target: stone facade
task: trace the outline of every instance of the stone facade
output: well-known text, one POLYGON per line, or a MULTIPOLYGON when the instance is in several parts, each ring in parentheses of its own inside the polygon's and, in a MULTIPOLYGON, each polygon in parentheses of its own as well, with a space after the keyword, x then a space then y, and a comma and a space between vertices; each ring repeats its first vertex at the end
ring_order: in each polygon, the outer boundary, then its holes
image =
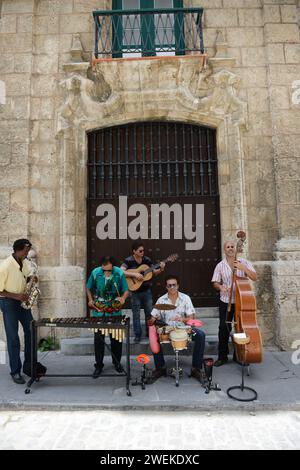
POLYGON ((94 36, 91 10, 111 8, 111 1, 100 0, 2 0, 1 5, 0 34, 0 163, 1 171, 0 234, 1 258, 5 257, 14 239, 26 236, 34 242, 40 268, 42 297, 37 315, 80 316, 85 314, 84 286, 86 259, 86 164, 87 158, 86 131, 103 127, 153 119, 178 121, 210 126, 217 129, 217 140, 222 239, 235 236, 237 229, 243 227, 247 232, 249 241, 247 256, 255 262, 260 278, 256 286, 258 305, 258 320, 266 343, 290 349, 293 341, 300 338, 300 41, 299 31, 300 0, 195 0, 185 4, 204 7, 204 40, 209 59, 206 68, 197 55, 169 58, 103 61, 91 67, 94 36))

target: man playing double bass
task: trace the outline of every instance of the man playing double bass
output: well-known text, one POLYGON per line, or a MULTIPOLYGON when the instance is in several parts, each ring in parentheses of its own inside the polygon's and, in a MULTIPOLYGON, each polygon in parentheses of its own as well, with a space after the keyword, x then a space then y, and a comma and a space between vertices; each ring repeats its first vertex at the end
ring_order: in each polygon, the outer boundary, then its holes
MULTIPOLYGON (((231 308, 230 312, 227 311, 229 302, 233 276, 233 270, 236 269, 236 277, 247 277, 253 281, 257 281, 257 274, 252 264, 245 259, 241 258, 235 260, 235 244, 231 241, 226 241, 224 244, 224 249, 225 257, 215 268, 212 279, 213 287, 220 292, 219 317, 219 332, 218 337, 219 341, 218 348, 218 358, 214 365, 217 367, 221 366, 228 361, 228 353, 229 355, 228 343, 231 330, 231 324, 234 314, 235 304, 235 286, 233 284, 231 300, 231 308)), ((233 360, 236 360, 234 353, 233 360)))

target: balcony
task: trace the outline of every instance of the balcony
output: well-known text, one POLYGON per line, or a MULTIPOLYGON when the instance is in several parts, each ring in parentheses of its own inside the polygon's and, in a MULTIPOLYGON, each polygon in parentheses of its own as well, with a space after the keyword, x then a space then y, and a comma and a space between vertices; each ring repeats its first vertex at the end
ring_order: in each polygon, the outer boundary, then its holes
POLYGON ((95 48, 94 53, 96 61, 106 59, 116 58, 135 57, 179 56, 197 54, 204 54, 204 47, 202 23, 203 8, 170 8, 168 9, 111 10, 98 10, 93 12, 95 24, 95 48))

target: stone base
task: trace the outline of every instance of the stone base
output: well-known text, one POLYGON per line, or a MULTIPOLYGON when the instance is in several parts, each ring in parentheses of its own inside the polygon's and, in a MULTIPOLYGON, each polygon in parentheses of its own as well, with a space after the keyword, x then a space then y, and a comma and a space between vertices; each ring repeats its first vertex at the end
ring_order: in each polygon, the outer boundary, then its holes
POLYGON ((293 342, 300 339, 300 240, 296 239, 282 239, 276 244, 275 260, 272 264, 272 273, 275 308, 275 326, 276 334, 275 343, 283 350, 287 350, 292 348, 293 342))

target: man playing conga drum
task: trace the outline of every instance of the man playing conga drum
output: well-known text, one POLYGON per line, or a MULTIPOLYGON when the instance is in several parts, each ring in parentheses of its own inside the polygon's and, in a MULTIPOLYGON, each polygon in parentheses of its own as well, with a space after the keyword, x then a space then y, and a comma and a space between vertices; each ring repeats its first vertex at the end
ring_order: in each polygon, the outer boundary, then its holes
MULTIPOLYGON (((189 296, 179 291, 179 278, 175 275, 168 275, 165 280, 167 293, 158 299, 157 304, 168 304, 176 306, 176 308, 171 310, 159 310, 154 308, 151 313, 151 319, 148 321, 149 325, 153 325, 158 318, 170 326, 175 326, 185 325, 187 321, 192 319, 195 313, 195 309, 189 296)), ((205 345, 205 333, 201 330, 193 327, 193 334, 192 338, 195 343, 192 360, 191 376, 201 381, 204 376, 202 371, 203 357, 205 345)), ((155 380, 162 376, 166 376, 166 368, 162 349, 160 344, 160 349, 158 353, 153 353, 154 360, 156 369, 153 371, 152 376, 153 380, 155 380)))

